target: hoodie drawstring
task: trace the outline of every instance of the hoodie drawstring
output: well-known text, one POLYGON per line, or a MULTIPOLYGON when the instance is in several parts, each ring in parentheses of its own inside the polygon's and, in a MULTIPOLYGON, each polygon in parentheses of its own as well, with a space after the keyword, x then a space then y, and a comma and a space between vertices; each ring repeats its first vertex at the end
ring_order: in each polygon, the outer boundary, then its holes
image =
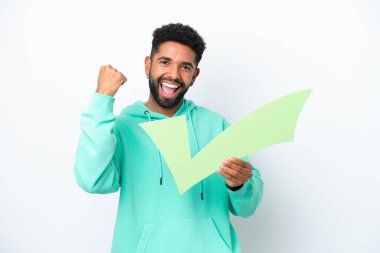
MULTIPOLYGON (((192 118, 190 112, 188 105, 186 100, 184 100, 184 102, 186 105, 187 113, 190 120, 190 122, 192 133, 193 139, 196 147, 196 151, 198 154, 199 150, 199 147, 195 132, 195 131, 192 118)), ((203 181, 204 180, 201 180, 200 185, 200 192, 201 200, 204 200, 203 182, 203 181)))
MULTIPOLYGON (((162 185, 163 181, 163 172, 162 163, 161 156, 159 152, 158 148, 156 148, 156 153, 157 151, 158 158, 160 165, 160 174, 161 172, 160 179, 160 185, 162 185)), ((144 112, 145 116, 146 114, 150 122, 152 121, 150 114, 148 110, 145 110, 144 112)))
MULTIPOLYGON (((186 100, 184 98, 184 102, 186 106, 187 112, 187 114, 190 120, 191 129, 192 135, 196 148, 196 152, 198 153, 199 151, 199 147, 195 132, 193 122, 188 105, 186 100)), ((157 147, 156 149, 160 165, 160 170, 161 174, 160 181, 160 185, 162 185, 163 179, 163 172, 161 156, 159 151, 157 147)), ((200 194, 201 200, 204 200, 204 193, 203 184, 203 180, 201 180, 200 185, 200 194)), ((145 110, 144 113, 148 118, 151 123, 152 120, 150 114, 148 110, 145 110)))

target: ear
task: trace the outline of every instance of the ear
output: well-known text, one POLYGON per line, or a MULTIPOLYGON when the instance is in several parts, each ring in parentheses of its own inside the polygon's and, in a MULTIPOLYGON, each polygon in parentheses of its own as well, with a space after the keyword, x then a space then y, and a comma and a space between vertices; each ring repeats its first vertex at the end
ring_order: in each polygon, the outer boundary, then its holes
POLYGON ((146 75, 149 75, 150 72, 151 60, 149 56, 146 56, 145 59, 145 71, 146 75))
POLYGON ((198 68, 197 67, 194 73, 192 79, 190 87, 191 86, 194 84, 194 83, 196 79, 200 72, 200 69, 198 68))

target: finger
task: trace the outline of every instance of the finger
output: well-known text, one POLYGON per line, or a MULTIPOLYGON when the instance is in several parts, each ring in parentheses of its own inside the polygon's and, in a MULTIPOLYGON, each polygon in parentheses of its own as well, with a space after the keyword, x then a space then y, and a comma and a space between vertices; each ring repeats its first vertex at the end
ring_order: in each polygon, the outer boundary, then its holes
POLYGON ((252 165, 249 163, 241 159, 234 157, 232 157, 227 160, 230 161, 235 164, 239 165, 248 169, 252 170, 252 165))
POLYGON ((243 167, 239 165, 237 165, 231 162, 225 162, 226 166, 232 169, 236 170, 240 173, 244 175, 246 178, 247 176, 247 181, 251 176, 252 178, 253 174, 252 169, 243 167))
POLYGON ((226 179, 227 183, 231 186, 237 186, 242 184, 246 182, 247 181, 241 180, 236 178, 231 175, 228 174, 221 170, 219 170, 218 173, 226 179))
POLYGON ((226 179, 226 183, 230 186, 233 187, 237 185, 238 184, 226 179))
POLYGON ((234 178, 240 181, 244 181, 244 182, 248 180, 248 176, 245 176, 247 175, 241 173, 237 170, 231 168, 224 164, 223 163, 220 167, 221 171, 229 175, 229 176, 234 178))
POLYGON ((247 175, 247 176, 251 174, 251 169, 246 168, 240 165, 239 165, 227 160, 222 163, 223 164, 228 167, 237 171, 242 174, 247 175))
POLYGON ((122 80, 124 80, 125 83, 127 80, 127 78, 121 73, 120 72, 122 80))
POLYGON ((248 177, 251 177, 252 175, 252 170, 248 168, 244 167, 229 160, 227 160, 222 163, 223 164, 228 167, 235 170, 244 175, 248 177))
POLYGON ((114 68, 112 66, 108 64, 109 65, 105 65, 101 66, 101 68, 99 69, 104 70, 109 70, 114 68))
POLYGON ((123 85, 127 80, 127 78, 121 73, 120 72, 121 78, 121 84, 119 85, 123 85))

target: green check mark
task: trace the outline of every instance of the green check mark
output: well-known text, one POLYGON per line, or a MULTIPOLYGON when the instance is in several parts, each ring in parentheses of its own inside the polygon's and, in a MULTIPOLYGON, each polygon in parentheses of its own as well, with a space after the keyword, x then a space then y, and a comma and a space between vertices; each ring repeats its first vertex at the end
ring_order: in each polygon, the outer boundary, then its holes
POLYGON ((189 140, 186 120, 186 116, 181 116, 140 124, 159 149, 167 164, 172 173, 180 194, 183 193, 200 181, 218 170, 219 165, 226 159, 230 157, 243 157, 257 150, 280 143, 293 141, 297 120, 304 105, 311 92, 311 89, 296 92, 280 98, 269 103, 250 113, 231 126, 221 133, 211 141, 197 154, 191 159, 189 140))

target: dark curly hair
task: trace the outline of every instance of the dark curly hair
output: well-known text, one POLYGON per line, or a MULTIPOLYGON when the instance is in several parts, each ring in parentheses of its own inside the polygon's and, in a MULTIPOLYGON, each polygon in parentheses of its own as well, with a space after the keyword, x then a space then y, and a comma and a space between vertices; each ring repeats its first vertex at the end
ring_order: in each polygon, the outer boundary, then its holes
POLYGON ((196 64, 198 65, 202 57, 203 53, 206 48, 206 45, 203 39, 194 29, 187 25, 184 25, 180 23, 172 24, 164 25, 161 27, 154 30, 153 35, 151 54, 151 58, 153 58, 154 54, 157 53, 161 44, 168 41, 173 41, 187 46, 191 48, 195 52, 196 56, 196 64))

